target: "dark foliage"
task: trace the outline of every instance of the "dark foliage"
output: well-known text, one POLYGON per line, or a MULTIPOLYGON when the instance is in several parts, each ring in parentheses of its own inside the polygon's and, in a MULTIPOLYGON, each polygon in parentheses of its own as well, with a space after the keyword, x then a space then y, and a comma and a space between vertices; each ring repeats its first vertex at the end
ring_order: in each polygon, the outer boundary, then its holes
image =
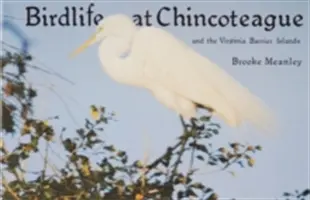
MULTIPOLYGON (((2 93, 4 94, 1 100, 2 108, 2 133, 16 135, 30 138, 29 142, 19 143, 11 152, 6 148, 5 141, 1 138, 1 155, 0 159, 3 171, 2 173, 3 199, 8 200, 71 200, 96 199, 109 200, 133 199, 137 200, 148 199, 186 199, 191 198, 205 200, 214 200, 218 199, 216 192, 205 184, 196 181, 194 175, 200 170, 194 166, 199 162, 215 167, 221 170, 227 170, 233 165, 254 167, 253 153, 263 150, 260 145, 245 145, 235 142, 223 147, 212 147, 212 138, 220 134, 220 125, 212 122, 211 116, 205 116, 188 124, 181 120, 184 131, 174 145, 169 146, 161 156, 147 164, 140 160, 129 162, 128 153, 101 138, 106 126, 114 122, 115 114, 107 111, 106 107, 90 105, 91 117, 85 120, 85 125, 75 131, 75 136, 69 137, 64 137, 67 133, 66 128, 52 127, 48 121, 59 119, 55 117, 47 119, 33 119, 33 100, 37 95, 36 89, 27 84, 26 76, 27 66, 31 66, 31 56, 27 56, 16 53, 7 52, 1 59, 1 74, 3 82, 2 93), (42 144, 47 147, 42 161, 44 168, 40 171, 33 174, 36 178, 29 180, 24 178, 25 173, 31 173, 20 164, 36 153, 41 151, 42 144), (49 163, 48 154, 51 142, 56 140, 60 139, 60 144, 63 148, 61 154, 67 157, 66 162, 61 169, 53 169, 53 163, 49 163), (97 162, 93 162, 84 152, 96 154, 97 162), (181 165, 189 166, 186 174, 179 169, 181 165), (3 172, 12 174, 14 179, 9 181, 3 172), (54 173, 46 173, 49 166, 54 173), (184 155, 189 155, 190 159, 186 160, 184 155)), ((284 193, 285 197, 297 198, 304 200, 309 193, 309 189, 299 193, 284 193)))

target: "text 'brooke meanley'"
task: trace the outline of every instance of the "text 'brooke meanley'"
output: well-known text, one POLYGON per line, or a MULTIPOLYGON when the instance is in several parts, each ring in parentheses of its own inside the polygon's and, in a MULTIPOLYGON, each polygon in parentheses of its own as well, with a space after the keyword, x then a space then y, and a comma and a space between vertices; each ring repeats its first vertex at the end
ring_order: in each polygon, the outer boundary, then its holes
POLYGON ((302 63, 302 60, 291 58, 293 57, 284 58, 266 57, 263 59, 258 59, 254 57, 243 59, 245 58, 232 57, 232 65, 235 66, 250 66, 248 67, 255 66, 272 66, 276 67, 287 66, 293 66, 300 67, 302 63))

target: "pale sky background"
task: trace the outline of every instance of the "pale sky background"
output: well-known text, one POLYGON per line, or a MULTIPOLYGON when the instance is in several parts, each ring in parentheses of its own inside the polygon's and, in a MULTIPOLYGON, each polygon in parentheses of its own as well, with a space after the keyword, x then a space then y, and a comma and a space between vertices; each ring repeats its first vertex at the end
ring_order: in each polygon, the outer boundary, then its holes
MULTIPOLYGON (((271 32, 266 32, 261 28, 183 28, 170 27, 166 29, 200 53, 213 61, 226 70, 255 94, 263 99, 275 111, 281 126, 278 136, 272 137, 263 136, 253 130, 246 133, 244 129, 240 130, 231 129, 222 123, 221 135, 215 139, 215 145, 226 145, 232 141, 239 141, 262 145, 264 150, 255 156, 256 164, 254 168, 241 169, 235 166, 236 178, 225 172, 199 175, 198 179, 202 180, 217 191, 221 198, 233 198, 260 199, 280 196, 285 191, 291 191, 308 187, 308 124, 308 64, 308 23, 307 2, 258 3, 252 2, 222 2, 170 3, 162 2, 118 3, 96 3, 94 10, 106 16, 114 13, 137 14, 144 14, 148 8, 153 14, 162 6, 169 6, 178 5, 180 10, 184 10, 188 4, 192 7, 192 12, 203 13, 229 13, 232 9, 238 13, 259 14, 272 13, 279 14, 283 13, 294 14, 299 13, 304 16, 304 26, 300 28, 277 28, 271 32), (298 37, 301 41, 300 45, 225 45, 221 44, 213 45, 191 45, 192 38, 227 36, 231 37, 247 37, 251 36, 271 38, 282 37, 298 37), (294 58, 303 60, 302 67, 279 67, 267 68, 263 67, 249 68, 232 66, 231 61, 232 56, 243 58, 273 56, 277 58, 286 58, 290 56, 294 58)), ((54 88, 65 100, 79 125, 84 126, 84 119, 89 113, 89 104, 104 105, 110 110, 116 110, 118 122, 110 124, 102 137, 119 148, 128 151, 132 160, 142 159, 145 149, 143 145, 145 134, 149 141, 149 149, 152 160, 163 153, 167 145, 174 144, 181 132, 181 128, 178 116, 172 111, 161 105, 148 91, 119 84, 113 81, 102 71, 97 52, 98 44, 92 47, 74 59, 69 59, 68 54, 88 38, 94 31, 96 27, 26 27, 24 20, 14 20, 30 38, 34 42, 30 52, 51 69, 76 83, 72 85, 55 77, 36 72, 31 74, 31 80, 34 85, 43 84, 47 85, 54 84, 54 88)), ((78 127, 73 121, 59 97, 44 87, 40 87, 36 110, 38 116, 45 117, 56 115, 60 115, 61 119, 56 125, 66 126, 73 131, 78 127)), ((4 14, 22 18, 26 17, 25 6, 33 5, 46 6, 49 12, 58 13, 63 12, 65 6, 82 6, 86 8, 89 3, 67 2, 14 2, 6 1, 4 8, 4 14)), ((18 41, 7 32, 3 32, 4 41, 18 46, 18 41)), ((28 164, 31 169, 41 168, 41 160, 37 159, 28 164)), ((201 169, 207 172, 209 168, 201 165, 201 169)), ((62 162, 55 159, 56 164, 62 162)))

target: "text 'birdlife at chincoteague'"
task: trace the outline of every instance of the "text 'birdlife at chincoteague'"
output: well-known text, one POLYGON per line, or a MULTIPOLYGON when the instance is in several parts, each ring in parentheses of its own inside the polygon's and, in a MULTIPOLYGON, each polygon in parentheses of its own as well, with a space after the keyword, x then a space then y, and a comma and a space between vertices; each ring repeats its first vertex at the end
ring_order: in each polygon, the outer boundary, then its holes
MULTIPOLYGON (((146 9, 144 13, 137 14, 133 14, 132 18, 135 24, 139 26, 151 26, 156 25, 164 27, 170 26, 181 27, 207 27, 211 28, 216 27, 245 27, 243 28, 252 27, 260 28, 267 32, 269 32, 277 28, 294 27, 298 28, 304 26, 304 16, 298 13, 292 14, 273 14, 275 13, 253 14, 241 13, 235 10, 231 10, 227 13, 197 13, 189 6, 163 6, 152 12, 146 9)), ((25 7, 26 17, 26 26, 31 27, 41 26, 44 27, 72 27, 95 26, 105 17, 100 12, 96 11, 94 2, 86 6, 64 6, 62 12, 54 12, 46 6, 35 6, 33 5, 25 7)))

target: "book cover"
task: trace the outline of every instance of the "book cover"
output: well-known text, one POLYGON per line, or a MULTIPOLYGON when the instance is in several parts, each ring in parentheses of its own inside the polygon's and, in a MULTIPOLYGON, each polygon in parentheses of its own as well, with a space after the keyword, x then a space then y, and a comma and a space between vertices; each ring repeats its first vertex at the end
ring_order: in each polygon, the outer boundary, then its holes
POLYGON ((112 200, 117 199, 200 199, 204 200, 229 199, 271 199, 308 199, 310 194, 309 179, 309 1, 85 1, 22 1, 8 0, 1 2, 1 24, 2 126, 1 135, 2 195, 4 200, 35 199, 61 199, 65 200, 98 199, 112 200))

